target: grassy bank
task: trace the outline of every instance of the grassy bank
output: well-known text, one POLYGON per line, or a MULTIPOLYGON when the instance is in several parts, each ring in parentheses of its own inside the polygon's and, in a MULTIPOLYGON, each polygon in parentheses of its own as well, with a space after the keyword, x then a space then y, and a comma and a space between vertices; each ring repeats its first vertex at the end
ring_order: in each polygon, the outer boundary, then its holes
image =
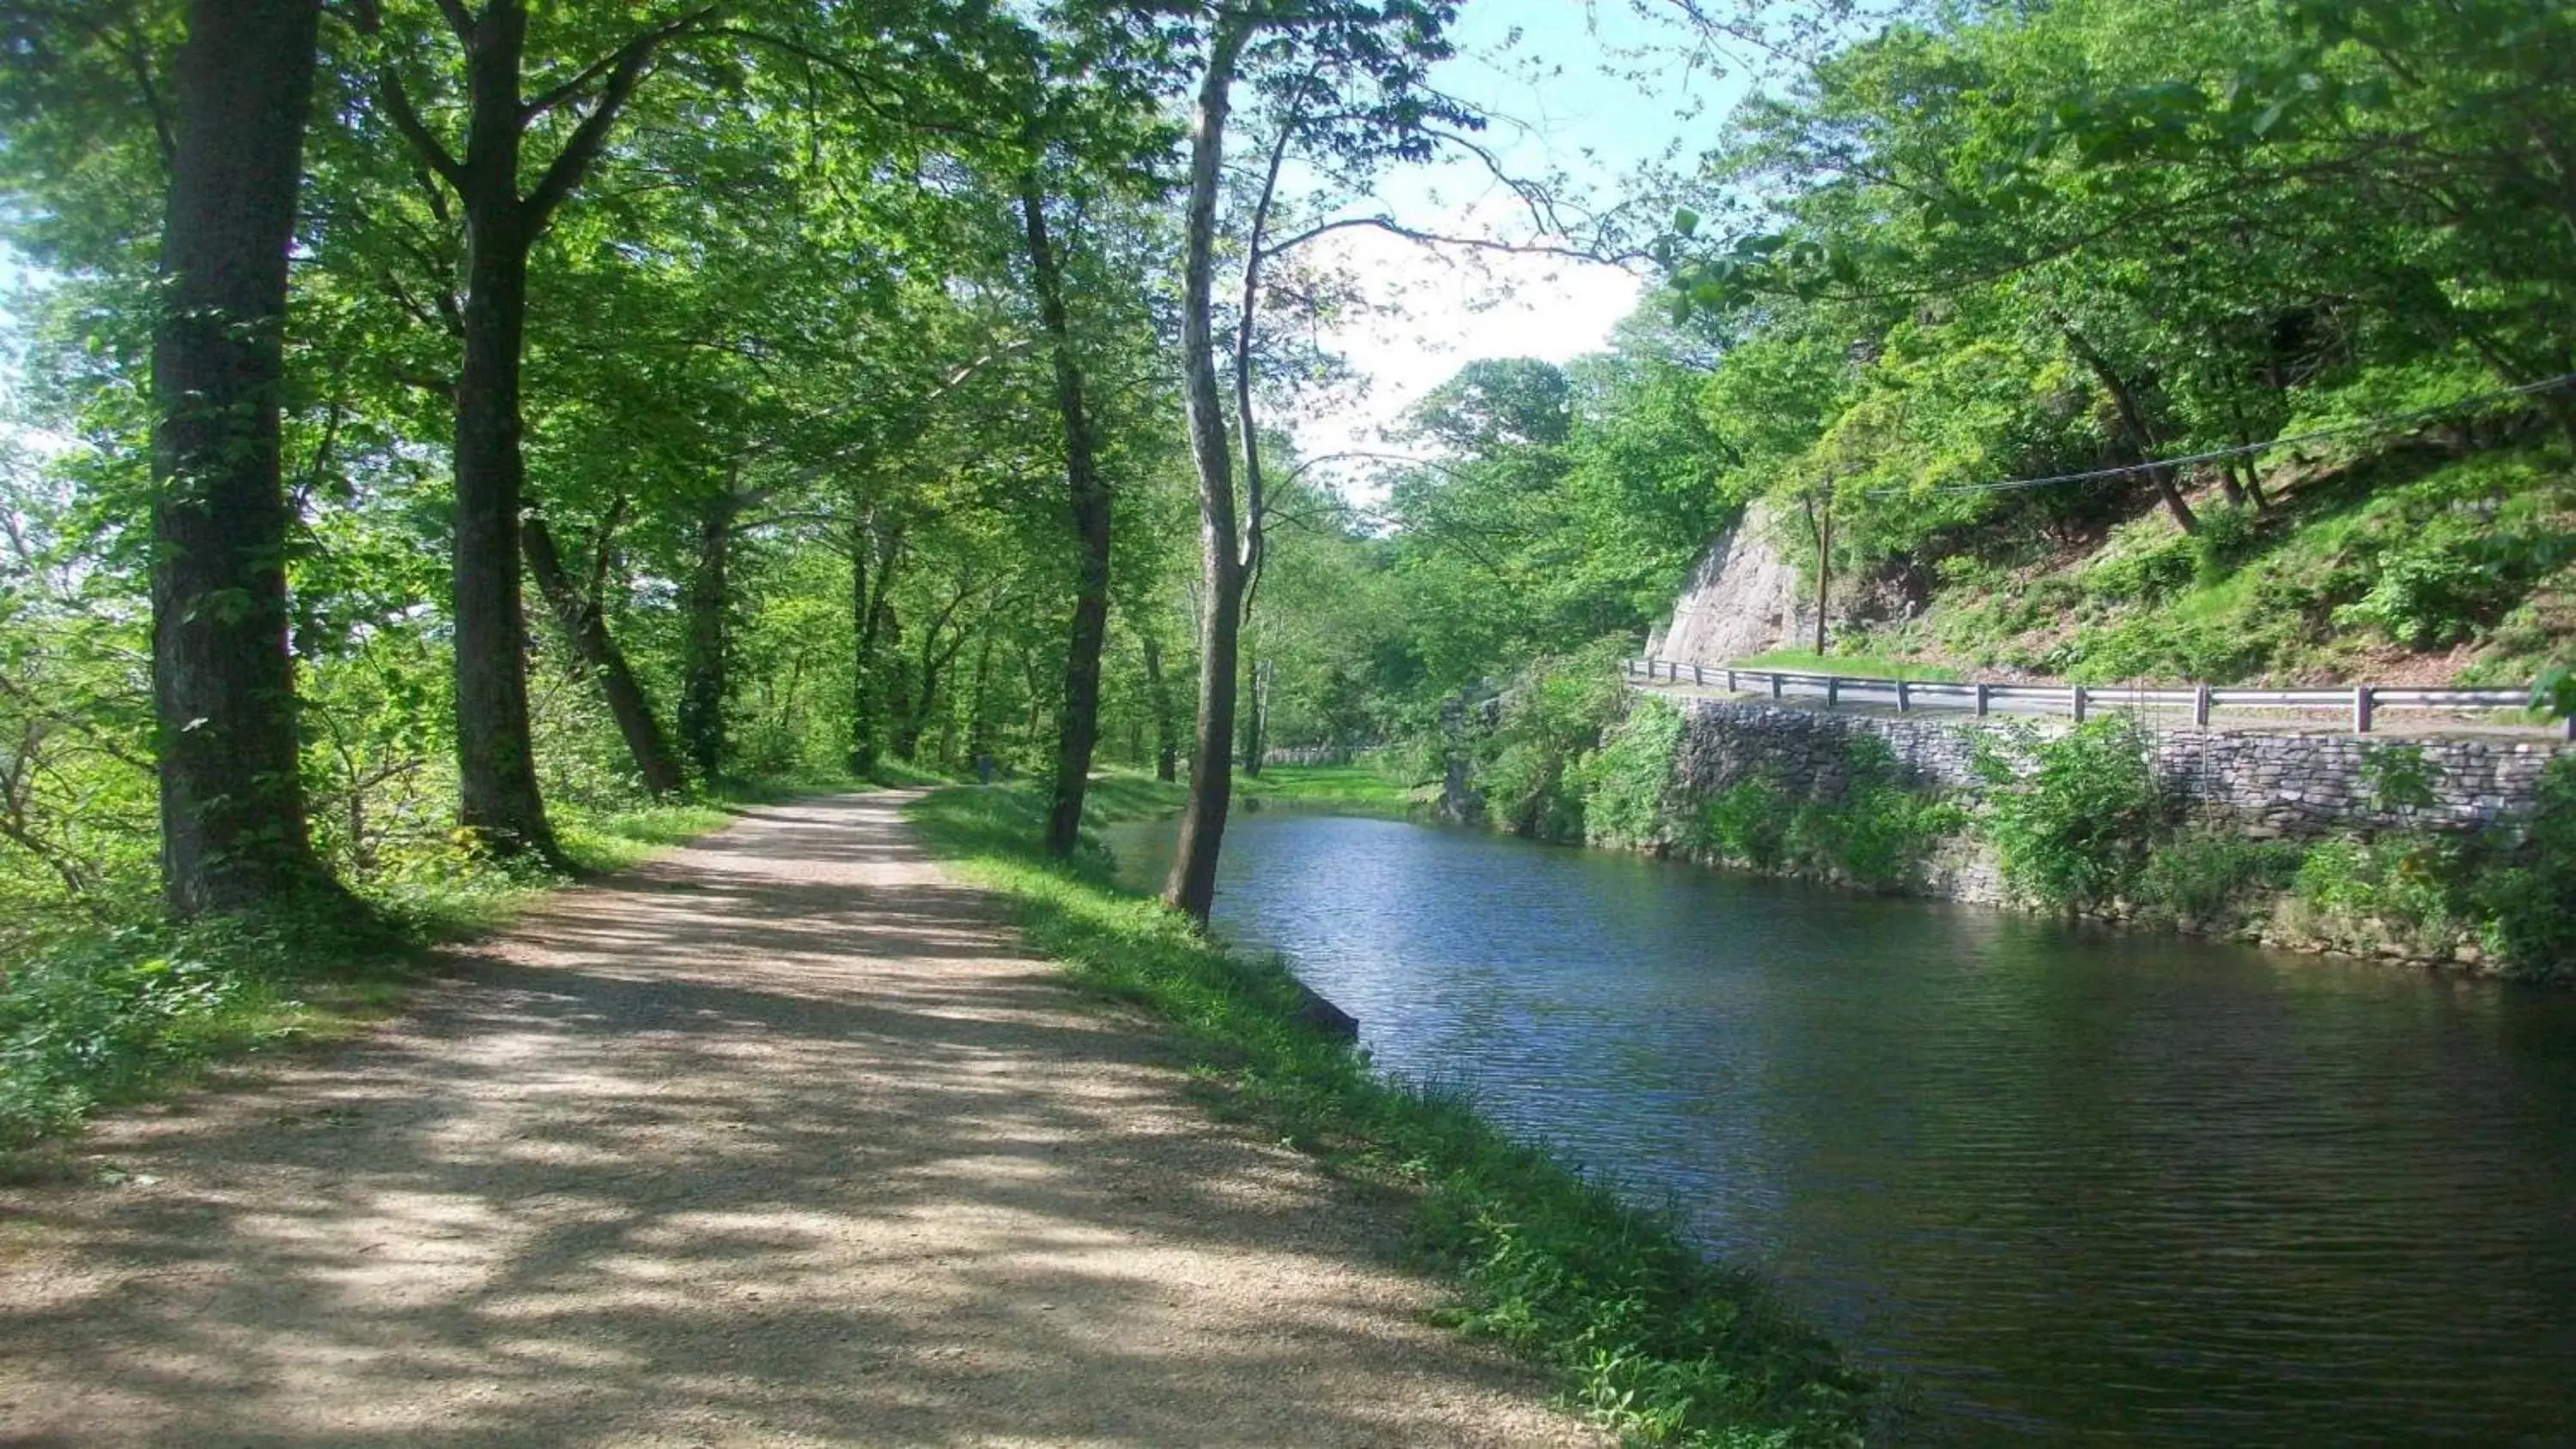
MULTIPOLYGON (((1234 801, 1251 811, 1272 808, 1329 810, 1334 813, 1403 817, 1427 808, 1431 791, 1412 785, 1372 763, 1333 766, 1267 766, 1259 777, 1234 776, 1234 801)), ((1161 782, 1141 772, 1113 768, 1096 776, 1087 798, 1086 817, 1093 822, 1138 819, 1179 812, 1186 799, 1185 783, 1161 782)), ((1045 790, 1045 782, 1031 781, 1016 787, 1033 793, 1045 790)))
MULTIPOLYGON (((99 1107, 165 1096, 216 1064, 294 1045, 336 1039, 392 1012, 431 969, 427 946, 494 927, 576 877, 497 862, 457 849, 393 862, 354 885, 359 907, 337 898, 303 909, 178 925, 160 921, 149 900, 107 903, 100 917, 25 936, 0 968, 0 1165, 45 1142, 70 1135, 99 1107)), ((847 785, 818 779, 764 782, 728 792, 725 798, 606 812, 558 809, 554 816, 563 849, 579 877, 623 869, 666 847, 721 828, 733 818, 730 806, 847 785)))
POLYGON ((1934 683, 1957 682, 1965 678, 1958 669, 1908 660, 1862 654, 1827 655, 1808 650, 1776 649, 1734 662, 1737 668, 1840 676, 1847 678, 1895 679, 1934 683))
MULTIPOLYGON (((1353 1178, 1401 1192, 1412 1200, 1411 1246, 1461 1289, 1451 1323, 1550 1365, 1572 1403, 1635 1443, 1738 1446, 1842 1445, 1861 1439, 1868 1386, 1821 1340, 1770 1306, 1757 1283, 1706 1263, 1654 1216, 1625 1205, 1608 1190, 1507 1139, 1460 1102, 1387 1084, 1371 1075, 1354 1050, 1294 1023, 1298 999, 1283 965, 1231 955, 1152 902, 1116 890, 1100 853, 1064 866, 1038 855, 1041 802, 1032 789, 940 790, 910 811, 932 850, 1011 903, 1032 946, 1061 962, 1081 986, 1151 1010, 1169 1023, 1215 1101, 1353 1178)), ((1107 782, 1094 801, 1102 815, 1151 809, 1172 787, 1121 779, 1107 782)))

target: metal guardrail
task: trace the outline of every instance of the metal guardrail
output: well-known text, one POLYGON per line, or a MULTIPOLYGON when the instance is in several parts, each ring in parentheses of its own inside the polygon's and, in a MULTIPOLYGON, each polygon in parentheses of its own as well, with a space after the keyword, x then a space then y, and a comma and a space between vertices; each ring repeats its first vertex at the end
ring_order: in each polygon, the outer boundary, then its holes
MULTIPOLYGON (((1772 699, 1821 697, 1829 709, 1844 702, 1891 703, 1902 713, 1920 708, 1957 710, 1983 717, 1998 713, 2068 716, 2080 724, 2097 708, 2137 708, 2189 711, 2196 725, 2208 726, 2215 712, 2226 709, 2330 711, 2345 715, 2355 733, 2370 734, 2381 710, 2527 710, 2531 702, 2526 691, 2507 689, 2425 689, 2364 685, 2324 689, 2221 688, 2206 686, 2151 688, 1950 683, 1753 669, 1646 658, 1622 661, 1630 682, 1718 687, 1730 693, 1768 693, 1772 699)), ((2576 718, 2563 722, 2564 737, 2576 741, 2576 718)))

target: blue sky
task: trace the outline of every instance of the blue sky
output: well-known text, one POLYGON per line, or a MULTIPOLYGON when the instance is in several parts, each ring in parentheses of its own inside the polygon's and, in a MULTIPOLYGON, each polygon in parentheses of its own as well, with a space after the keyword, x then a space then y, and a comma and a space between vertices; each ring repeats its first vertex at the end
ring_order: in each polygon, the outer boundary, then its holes
MULTIPOLYGON (((1626 0, 1469 0, 1455 33, 1460 54, 1436 73, 1441 86, 1488 109, 1494 118, 1483 139, 1517 174, 1564 172, 1599 205, 1618 200, 1638 166, 1678 152, 1684 161, 1712 139, 1725 109, 1743 94, 1743 82, 1697 71, 1676 53, 1682 37, 1670 26, 1637 17, 1626 0)), ((1560 362, 1603 347, 1613 326, 1633 309, 1655 279, 1613 268, 1551 258, 1438 255, 1378 232, 1337 235, 1338 256, 1367 278, 1369 295, 1386 309, 1331 328, 1322 340, 1345 355, 1364 381, 1349 392, 1290 421, 1305 454, 1384 448, 1375 435, 1424 392, 1479 356, 1537 356, 1560 362)), ((1379 205, 1350 207, 1355 214, 1382 209, 1426 230, 1524 239, 1529 229, 1515 201, 1474 160, 1459 158, 1389 174, 1380 185, 1379 205)))

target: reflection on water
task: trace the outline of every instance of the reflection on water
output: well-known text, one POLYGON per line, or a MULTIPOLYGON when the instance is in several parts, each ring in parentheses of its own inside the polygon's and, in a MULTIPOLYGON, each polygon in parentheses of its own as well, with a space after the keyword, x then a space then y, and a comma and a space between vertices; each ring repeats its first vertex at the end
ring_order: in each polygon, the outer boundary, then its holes
MULTIPOLYGON (((1473 832, 1318 815, 1260 815, 1229 827, 1216 919, 1229 937, 1282 949, 1307 981, 1362 1020, 1364 1041, 1385 1070, 1465 1084, 1494 1118, 1676 1205, 1715 1252, 1761 1270, 1862 1357, 1898 1370, 1928 1403, 1940 1438, 2268 1444, 2330 1442, 2576 1443, 2576 999, 2156 937, 2075 930, 1980 910, 1875 900, 1622 856, 1540 847, 1473 832)), ((1169 825, 1113 831, 1125 867, 1158 878, 1169 825)))

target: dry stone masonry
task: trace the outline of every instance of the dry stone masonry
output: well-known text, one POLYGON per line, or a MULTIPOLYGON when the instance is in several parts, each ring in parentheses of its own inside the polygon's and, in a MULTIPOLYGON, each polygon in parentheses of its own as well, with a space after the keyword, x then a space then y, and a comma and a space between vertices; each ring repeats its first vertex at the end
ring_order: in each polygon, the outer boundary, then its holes
MULTIPOLYGON (((2198 815, 2242 829, 2249 837, 2302 839, 2336 832, 2398 828, 2468 830, 2511 821, 2530 809, 2540 774, 2554 756, 2576 745, 2497 738, 2366 740, 2327 731, 2252 731, 2173 728, 2150 722, 2157 772, 2168 790, 2198 815), (2383 808, 2374 751, 2419 752, 2431 804, 2383 808)), ((1748 777, 1767 776, 1793 792, 1824 799, 1839 796, 1849 783, 1850 742, 1865 734, 1882 741, 1911 781, 1970 794, 1981 788, 1973 767, 1979 739, 2011 727, 2062 732, 2063 721, 2034 721, 2011 725, 1819 710, 1745 700, 1679 699, 1686 721, 1674 783, 1691 796, 1706 797, 1748 777)))

